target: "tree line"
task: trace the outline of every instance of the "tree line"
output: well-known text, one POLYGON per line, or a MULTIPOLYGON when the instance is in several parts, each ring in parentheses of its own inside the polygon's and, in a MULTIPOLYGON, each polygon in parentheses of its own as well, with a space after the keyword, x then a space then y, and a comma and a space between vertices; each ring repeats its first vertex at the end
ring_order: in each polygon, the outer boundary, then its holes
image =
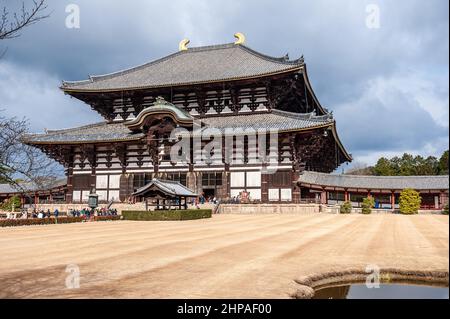
POLYGON ((433 176, 438 175, 449 175, 449 150, 447 150, 438 158, 434 156, 424 157, 419 155, 415 156, 407 153, 404 153, 402 157, 396 156, 392 158, 381 157, 374 166, 359 167, 348 171, 347 174, 354 175, 394 176, 420 176, 429 175, 433 176))

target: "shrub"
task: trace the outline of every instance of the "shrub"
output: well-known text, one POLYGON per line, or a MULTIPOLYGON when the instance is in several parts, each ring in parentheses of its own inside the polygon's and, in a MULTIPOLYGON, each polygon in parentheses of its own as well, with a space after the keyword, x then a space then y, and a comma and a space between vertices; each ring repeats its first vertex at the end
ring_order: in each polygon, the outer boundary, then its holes
POLYGON ((400 211, 403 214, 417 214, 419 209, 420 209, 421 203, 421 199, 420 194, 416 191, 412 189, 405 189, 401 192, 399 201, 400 211))
POLYGON ((15 211, 21 207, 21 201, 19 197, 17 196, 13 196, 7 200, 0 206, 0 210, 9 211, 11 211, 13 206, 14 206, 15 211))
POLYGON ((352 205, 350 201, 347 201, 343 203, 340 207, 340 213, 343 214, 350 214, 352 210, 352 205))
POLYGON ((445 215, 449 215, 449 206, 450 205, 446 204, 443 209, 442 213, 445 215))
POLYGON ((362 207, 362 214, 371 214, 372 210, 372 209, 375 205, 375 202, 373 197, 368 197, 363 199, 361 207, 362 207))
POLYGON ((197 209, 195 210, 172 210, 150 211, 123 211, 122 215, 125 220, 155 221, 176 220, 191 220, 196 219, 211 218, 212 213, 212 209, 197 209))
POLYGON ((24 226, 37 225, 54 224, 58 223, 59 224, 72 223, 81 222, 85 219, 82 217, 64 217, 56 219, 52 218, 45 218, 37 219, 39 218, 25 219, 8 219, 0 220, 0 227, 24 226))
POLYGON ((108 215, 106 216, 94 216, 93 219, 95 221, 111 221, 120 220, 121 218, 121 216, 119 215, 108 215))

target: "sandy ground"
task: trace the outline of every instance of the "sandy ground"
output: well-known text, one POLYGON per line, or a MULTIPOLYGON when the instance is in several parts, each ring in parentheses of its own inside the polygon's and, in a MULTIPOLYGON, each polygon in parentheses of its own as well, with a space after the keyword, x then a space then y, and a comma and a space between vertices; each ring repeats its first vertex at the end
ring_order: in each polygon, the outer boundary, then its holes
POLYGON ((322 272, 338 271, 375 264, 381 267, 417 270, 449 271, 449 216, 353 215, 217 215, 208 220, 176 222, 140 222, 124 221, 6 228, 0 229, 0 298, 81 298, 85 297, 108 298, 287 298, 296 286, 294 280, 299 277, 322 272), (66 289, 66 266, 75 263, 80 269, 80 289, 66 289))

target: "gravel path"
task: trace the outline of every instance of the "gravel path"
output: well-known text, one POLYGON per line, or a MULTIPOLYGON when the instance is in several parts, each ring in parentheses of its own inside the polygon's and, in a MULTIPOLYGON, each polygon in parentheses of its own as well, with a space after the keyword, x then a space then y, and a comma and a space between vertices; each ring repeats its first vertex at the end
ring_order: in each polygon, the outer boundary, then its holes
POLYGON ((375 264, 381 267, 414 270, 449 271, 449 216, 426 215, 414 216, 388 215, 318 215, 215 215, 212 219, 180 222, 138 222, 124 221, 6 228, 0 229, 0 298, 76 298, 83 297, 106 298, 266 298, 287 298, 296 287, 294 279, 307 275, 358 267, 364 269, 369 264, 375 264), (81 276, 79 289, 66 289, 65 280, 68 275, 65 271, 68 264, 79 265, 81 276))

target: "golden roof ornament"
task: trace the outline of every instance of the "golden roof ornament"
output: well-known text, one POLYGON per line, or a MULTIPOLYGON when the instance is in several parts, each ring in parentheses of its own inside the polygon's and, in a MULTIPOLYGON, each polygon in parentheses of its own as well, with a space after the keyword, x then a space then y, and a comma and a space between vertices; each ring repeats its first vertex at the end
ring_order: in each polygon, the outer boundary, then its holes
POLYGON ((186 51, 188 50, 187 46, 190 42, 190 40, 188 39, 182 39, 184 40, 180 41, 179 46, 179 51, 186 51))
POLYGON ((244 34, 243 34, 239 32, 237 33, 235 33, 234 36, 237 40, 233 44, 240 45, 244 44, 246 39, 244 34))

